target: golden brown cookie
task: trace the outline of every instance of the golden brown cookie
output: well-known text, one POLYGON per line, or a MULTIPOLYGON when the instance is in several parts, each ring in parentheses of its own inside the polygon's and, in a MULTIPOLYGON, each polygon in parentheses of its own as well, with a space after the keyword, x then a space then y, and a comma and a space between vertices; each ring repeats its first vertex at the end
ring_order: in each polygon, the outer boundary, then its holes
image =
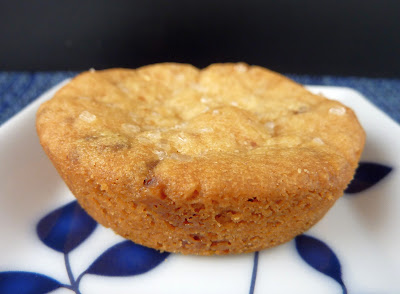
POLYGON ((244 64, 215 64, 201 70, 189 65, 166 63, 147 66, 135 70, 115 69, 82 73, 61 89, 52 99, 41 106, 37 114, 37 129, 42 146, 64 180, 81 205, 94 219, 125 237, 143 245, 166 251, 205 255, 249 252, 274 246, 290 240, 316 223, 341 195, 353 176, 364 145, 365 135, 352 110, 339 103, 311 93, 300 85, 278 74, 261 67, 244 64))

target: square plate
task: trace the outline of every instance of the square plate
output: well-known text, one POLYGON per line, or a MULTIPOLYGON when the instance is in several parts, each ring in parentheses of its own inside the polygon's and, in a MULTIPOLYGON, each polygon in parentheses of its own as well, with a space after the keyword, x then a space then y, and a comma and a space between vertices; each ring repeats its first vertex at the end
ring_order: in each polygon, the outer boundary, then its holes
MULTIPOLYGON (((260 293, 381 293, 400 293, 400 255, 398 249, 400 242, 400 154, 400 127, 359 93, 349 88, 309 86, 310 90, 339 101, 354 109, 367 134, 367 140, 362 159, 374 185, 357 193, 345 194, 320 222, 299 238, 277 247, 257 253, 228 256, 199 257, 175 254, 165 255, 139 247, 123 248, 125 241, 110 230, 98 225, 96 229, 90 228, 86 232, 79 231, 60 237, 64 246, 70 237, 76 241, 68 250, 43 237, 43 230, 56 227, 55 233, 64 234, 62 220, 69 217, 67 204, 75 199, 60 178, 41 148, 35 129, 35 114, 39 105, 52 96, 63 83, 47 92, 0 128, 0 293, 83 293, 260 293), (134 263, 127 265, 123 263, 130 258, 134 263), (379 170, 383 171, 383 178, 379 180, 379 170), (30 292, 26 289, 37 289, 30 292)), ((83 228, 88 225, 83 223, 77 228, 83 228)))

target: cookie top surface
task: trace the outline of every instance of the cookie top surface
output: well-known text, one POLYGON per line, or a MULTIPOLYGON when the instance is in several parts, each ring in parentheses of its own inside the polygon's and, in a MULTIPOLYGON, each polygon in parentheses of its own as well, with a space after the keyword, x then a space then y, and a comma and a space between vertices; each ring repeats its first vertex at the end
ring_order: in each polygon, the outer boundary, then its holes
POLYGON ((85 177, 98 183, 99 189, 116 193, 137 199, 152 192, 154 187, 162 188, 164 193, 177 202, 195 196, 209 199, 247 196, 251 194, 260 197, 278 197, 284 191, 302 189, 313 191, 330 188, 344 189, 353 175, 365 141, 365 135, 352 110, 339 103, 311 93, 300 85, 278 74, 261 67, 244 64, 215 64, 201 70, 189 65, 165 63, 147 66, 135 70, 123 69, 83 72, 55 94, 54 98, 42 105, 37 113, 37 130, 43 147, 59 171, 85 177))

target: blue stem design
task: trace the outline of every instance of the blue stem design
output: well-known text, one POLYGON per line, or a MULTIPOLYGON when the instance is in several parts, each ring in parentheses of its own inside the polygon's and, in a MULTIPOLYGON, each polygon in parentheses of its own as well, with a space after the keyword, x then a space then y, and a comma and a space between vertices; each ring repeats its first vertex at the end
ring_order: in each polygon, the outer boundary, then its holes
POLYGON ((70 287, 66 286, 63 286, 73 291, 77 294, 81 294, 80 290, 79 289, 79 284, 82 274, 76 281, 73 275, 72 270, 70 265, 68 253, 64 253, 64 259, 67 272, 71 285, 70 287))
POLYGON ((76 280, 76 285, 77 289, 79 289, 79 285, 82 278, 87 272, 87 270, 86 270, 80 274, 76 280))
POLYGON ((254 253, 253 266, 251 281, 250 287, 249 294, 253 294, 255 289, 255 286, 257 274, 258 265, 259 253, 258 251, 254 253))
POLYGON ((338 283, 341 285, 343 292, 343 294, 347 294, 347 289, 344 283, 343 284, 343 280, 341 283, 338 283))

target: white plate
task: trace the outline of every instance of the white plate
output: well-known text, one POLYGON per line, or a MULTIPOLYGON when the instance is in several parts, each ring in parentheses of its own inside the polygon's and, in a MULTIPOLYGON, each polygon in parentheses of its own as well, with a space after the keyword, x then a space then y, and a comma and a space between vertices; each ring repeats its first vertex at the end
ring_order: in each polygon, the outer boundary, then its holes
MULTIPOLYGON (((53 88, 1 127, 0 134, 0 293, 42 293, 38 291, 24 292, 22 288, 18 290, 5 290, 5 285, 12 287, 20 279, 25 279, 24 283, 49 289, 58 288, 51 293, 73 293, 72 289, 50 285, 58 285, 54 280, 65 285, 72 285, 65 264, 71 265, 69 271, 74 281, 107 249, 124 240, 108 229, 98 226, 90 236, 67 254, 61 253, 45 245, 38 236, 37 229, 38 222, 51 212, 75 199, 66 187, 45 155, 38 141, 34 125, 35 113, 40 103, 50 98, 57 89, 53 88), (45 276, 53 278, 53 283, 46 280, 45 276), (42 274, 33 276, 25 272, 42 274), (18 275, 17 271, 23 271, 22 275, 18 275)), ((400 153, 400 127, 387 116, 354 90, 346 88, 309 86, 310 90, 321 93, 330 98, 339 100, 354 109, 367 133, 367 141, 362 160, 394 168, 389 174, 370 188, 362 192, 342 197, 324 218, 305 234, 323 242, 334 252, 340 263, 343 282, 349 293, 400 293, 400 254, 398 250, 400 243, 400 153)), ((278 247, 260 252, 258 256, 258 267, 255 267, 255 254, 218 257, 201 257, 172 254, 164 261, 146 273, 120 277, 103 276, 86 273, 75 287, 75 293, 78 288, 82 294, 97 293, 302 293, 343 293, 342 286, 332 278, 316 270, 304 261, 296 248, 295 240, 278 247)), ((113 271, 119 265, 109 266, 113 271)))

